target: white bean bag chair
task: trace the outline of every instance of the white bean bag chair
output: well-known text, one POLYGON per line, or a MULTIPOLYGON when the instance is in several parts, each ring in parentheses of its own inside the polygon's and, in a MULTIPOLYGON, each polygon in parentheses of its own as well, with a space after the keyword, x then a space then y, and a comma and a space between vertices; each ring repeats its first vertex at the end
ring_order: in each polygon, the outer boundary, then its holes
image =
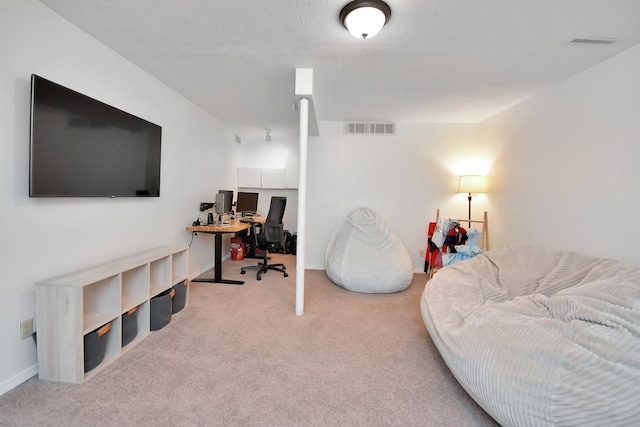
POLYGON ((413 266, 408 252, 394 231, 389 228, 381 217, 372 209, 365 207, 360 207, 350 212, 347 218, 335 231, 329 243, 326 254, 326 271, 329 278, 336 284, 351 291, 366 293, 391 293, 405 290, 409 285, 413 276, 413 266))
POLYGON ((429 333, 451 371, 466 390, 494 419, 504 426, 623 426, 640 425, 640 267, 629 266, 614 260, 590 257, 573 252, 523 244, 492 251, 442 269, 427 283, 421 299, 421 312, 429 333))

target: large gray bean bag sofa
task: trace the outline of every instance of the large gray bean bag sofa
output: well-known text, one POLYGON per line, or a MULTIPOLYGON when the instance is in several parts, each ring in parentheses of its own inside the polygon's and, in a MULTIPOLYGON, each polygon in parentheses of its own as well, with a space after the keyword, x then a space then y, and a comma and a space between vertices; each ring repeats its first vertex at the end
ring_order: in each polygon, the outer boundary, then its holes
POLYGON ((360 207, 350 212, 345 220, 334 232, 330 240, 326 253, 325 262, 327 275, 334 283, 350 291, 366 293, 391 293, 405 290, 409 285, 413 277, 413 264, 406 249, 395 232, 388 226, 380 215, 372 209, 367 207, 360 207))
POLYGON ((432 338, 443 358, 461 385, 494 419, 504 426, 640 426, 640 268, 609 259, 590 257, 573 252, 523 244, 492 251, 442 269, 426 285, 420 304, 423 319, 432 338))

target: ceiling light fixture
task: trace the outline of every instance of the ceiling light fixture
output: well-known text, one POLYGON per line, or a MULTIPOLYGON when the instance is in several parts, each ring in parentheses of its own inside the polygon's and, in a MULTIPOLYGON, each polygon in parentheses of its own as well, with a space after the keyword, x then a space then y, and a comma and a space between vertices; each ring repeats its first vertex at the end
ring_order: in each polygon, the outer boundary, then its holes
POLYGON ((379 32, 390 18, 391 14, 391 10, 388 4, 381 0, 354 0, 343 7, 339 15, 340 21, 348 31, 356 37, 364 39, 373 37, 379 32))

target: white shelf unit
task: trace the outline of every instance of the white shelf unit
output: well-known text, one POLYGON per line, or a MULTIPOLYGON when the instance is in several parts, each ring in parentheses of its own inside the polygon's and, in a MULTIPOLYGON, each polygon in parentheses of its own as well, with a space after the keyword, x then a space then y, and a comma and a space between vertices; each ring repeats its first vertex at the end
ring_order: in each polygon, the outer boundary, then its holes
MULTIPOLYGON (((188 247, 159 247, 86 269, 36 283, 36 308, 39 375, 40 379, 76 383, 82 383, 97 374, 126 351, 132 348, 150 334, 150 298, 188 278, 188 247), (84 373, 84 336, 111 321, 111 329, 106 337, 106 347, 104 359, 98 366, 88 372, 84 373), (135 339, 123 348, 121 315, 137 307, 137 334, 135 339)), ((187 293, 185 305, 189 302, 187 293)))

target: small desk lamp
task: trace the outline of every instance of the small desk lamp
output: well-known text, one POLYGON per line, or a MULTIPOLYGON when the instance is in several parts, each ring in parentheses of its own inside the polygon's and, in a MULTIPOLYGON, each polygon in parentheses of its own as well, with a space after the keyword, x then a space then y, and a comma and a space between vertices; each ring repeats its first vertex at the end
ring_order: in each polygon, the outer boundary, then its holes
POLYGON ((468 193, 468 208, 469 228, 471 228, 471 207, 472 193, 482 193, 484 190, 484 177, 480 175, 459 175, 458 193, 468 193))

